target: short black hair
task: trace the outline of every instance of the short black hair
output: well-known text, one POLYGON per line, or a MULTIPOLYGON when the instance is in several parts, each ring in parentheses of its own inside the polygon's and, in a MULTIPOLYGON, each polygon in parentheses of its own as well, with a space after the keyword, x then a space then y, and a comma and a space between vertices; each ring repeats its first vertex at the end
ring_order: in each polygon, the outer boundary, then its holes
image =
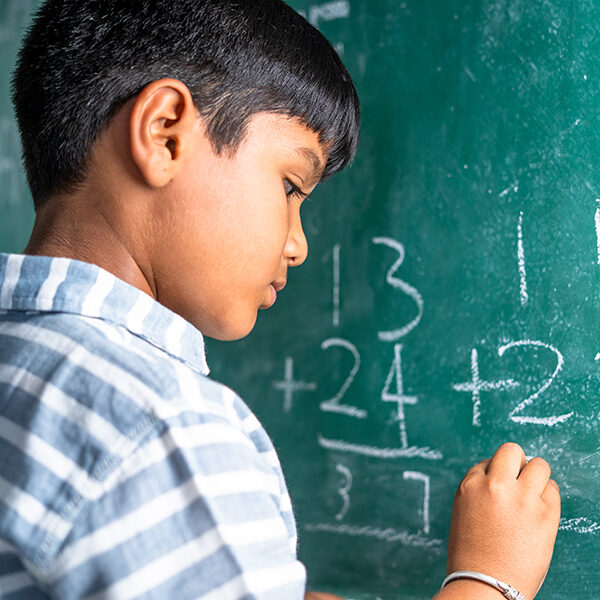
POLYGON ((359 127, 359 102, 352 80, 337 53, 321 34, 282 0, 46 0, 37 11, 20 51, 12 82, 12 97, 21 137, 24 166, 36 208, 53 194, 75 189, 85 178, 93 143, 119 109, 154 80, 174 77, 188 86, 199 114, 206 120, 209 136, 216 152, 235 151, 243 138, 249 118, 258 112, 276 112, 297 118, 317 133, 329 153, 323 179, 347 166, 356 150, 359 127))

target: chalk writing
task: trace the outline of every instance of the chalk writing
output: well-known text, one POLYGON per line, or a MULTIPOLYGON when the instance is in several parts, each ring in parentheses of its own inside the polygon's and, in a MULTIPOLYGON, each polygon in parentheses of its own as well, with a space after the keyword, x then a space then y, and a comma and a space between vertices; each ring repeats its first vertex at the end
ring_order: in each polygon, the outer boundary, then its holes
POLYGON ((340 326, 340 256, 341 248, 340 244, 334 245, 333 254, 333 318, 332 320, 334 328, 340 326))
POLYGON ((306 531, 317 532, 324 532, 359 537, 374 538, 391 543, 402 543, 403 545, 428 549, 439 555, 444 552, 444 542, 440 539, 431 539, 420 533, 414 534, 404 531, 399 531, 392 528, 388 528, 382 529, 368 526, 362 527, 347 525, 332 525, 324 523, 319 523, 315 524, 308 524, 304 527, 306 531))
POLYGON ((320 408, 325 412, 331 412, 343 414, 352 417, 362 419, 367 418, 367 411, 356 407, 345 404, 340 404, 340 402, 348 390, 360 368, 360 356, 357 349, 353 344, 346 340, 338 338, 331 338, 323 342, 321 346, 322 350, 327 350, 332 347, 340 347, 350 351, 354 358, 354 364, 349 374, 339 390, 334 397, 321 403, 320 408))
POLYGON ((430 532, 430 477, 420 472, 411 471, 403 472, 403 479, 421 481, 424 485, 424 497, 422 510, 423 520, 423 533, 428 536, 430 532))
MULTIPOLYGON (((595 212, 595 225, 597 245, 597 262, 600 266, 600 208, 597 208, 595 212)), ((597 199, 596 202, 600 202, 600 199, 597 199)))
POLYGON ((397 404, 397 420, 399 424, 399 430, 402 448, 408 448, 408 442, 406 426, 406 418, 404 408, 405 404, 413 405, 417 404, 418 400, 416 396, 405 395, 404 390, 401 353, 403 348, 401 344, 394 345, 394 359, 388 375, 381 395, 381 399, 386 402, 393 402, 397 404), (395 393, 389 392, 394 379, 396 383, 396 389, 395 393))
POLYGON ((519 182, 517 181, 509 186, 499 193, 499 197, 503 197, 510 193, 512 190, 514 193, 518 192, 519 186, 519 182))
POLYGON ((502 390, 506 390, 519 385, 514 380, 510 379, 491 382, 489 381, 482 381, 480 377, 479 366, 479 362, 477 349, 473 348, 471 352, 471 381, 452 385, 454 391, 471 393, 473 404, 473 415, 472 424, 477 427, 481 427, 481 392, 485 391, 502 390))
POLYGON ((520 283, 520 293, 521 305, 523 306, 527 305, 529 298, 527 287, 527 279, 525 263, 525 259, 523 239, 523 211, 520 211, 518 226, 517 244, 518 264, 520 283))
POLYGON ((311 6, 308 11, 308 21, 317 28, 322 21, 329 21, 346 18, 350 17, 350 5, 349 0, 335 0, 311 6))
POLYGON ((564 361, 562 354, 554 347, 541 341, 527 340, 521 340, 506 344, 500 347, 498 351, 499 356, 502 357, 507 350, 515 348, 530 347, 538 347, 548 349, 556 355, 557 360, 557 364, 555 369, 551 376, 540 386, 538 390, 520 402, 510 413, 509 418, 516 423, 527 424, 536 424, 548 426, 554 426, 567 420, 573 416, 573 412, 556 416, 542 417, 523 416, 519 414, 528 406, 529 406, 545 392, 563 367, 564 361))
POLYGON ((417 458, 421 458, 429 460, 441 460, 444 456, 440 451, 431 449, 427 447, 391 448, 381 448, 373 446, 349 443, 342 440, 334 440, 326 438, 319 434, 317 437, 319 445, 324 448, 341 452, 351 453, 383 459, 417 458))
POLYGON ((402 291, 406 294, 415 302, 418 312, 415 318, 406 325, 400 328, 390 331, 382 331, 378 332, 378 336, 381 341, 394 342, 404 337, 414 329, 420 322, 423 316, 424 304, 423 298, 417 289, 395 276, 396 272, 403 264, 405 257, 405 250, 402 244, 393 239, 385 237, 376 237, 371 241, 377 245, 384 245, 394 250, 399 254, 398 258, 388 271, 386 277, 387 283, 393 287, 402 291))
POLYGON ((581 534, 594 534, 600 531, 600 524, 596 523, 585 517, 578 517, 569 519, 561 518, 560 522, 559 529, 565 531, 569 531, 581 534))
POLYGON ((352 474, 349 468, 341 464, 336 464, 336 470, 344 477, 344 481, 338 492, 343 501, 343 505, 340 511, 337 513, 335 517, 337 521, 341 521, 346 515, 350 507, 350 498, 349 493, 352 487, 353 481, 352 474))
POLYGON ((294 370, 294 360, 290 357, 286 357, 285 364, 284 379, 281 381, 276 381, 272 384, 275 389, 283 392, 284 396, 284 401, 283 408, 286 413, 291 411, 293 405, 294 393, 301 391, 316 391, 316 383, 308 383, 304 381, 295 381, 293 372, 294 370))

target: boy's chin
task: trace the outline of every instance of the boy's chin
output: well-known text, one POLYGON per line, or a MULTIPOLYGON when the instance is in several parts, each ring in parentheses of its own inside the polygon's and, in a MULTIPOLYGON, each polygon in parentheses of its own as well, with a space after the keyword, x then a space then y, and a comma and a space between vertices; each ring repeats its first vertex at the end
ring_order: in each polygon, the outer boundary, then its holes
POLYGON ((256 323, 257 315, 255 314, 253 319, 250 315, 247 319, 238 319, 234 322, 219 323, 218 325, 208 328, 205 330, 201 330, 204 336, 220 341, 234 341, 242 339, 251 333, 256 323))

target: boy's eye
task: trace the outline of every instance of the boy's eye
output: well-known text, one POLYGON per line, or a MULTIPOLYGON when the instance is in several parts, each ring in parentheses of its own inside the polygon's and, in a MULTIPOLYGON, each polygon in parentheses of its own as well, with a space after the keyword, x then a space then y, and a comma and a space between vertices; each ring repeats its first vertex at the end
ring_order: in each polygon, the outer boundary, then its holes
POLYGON ((295 196, 301 199, 303 199, 308 195, 303 192, 300 188, 290 181, 287 178, 284 183, 285 187, 285 193, 288 198, 295 196))

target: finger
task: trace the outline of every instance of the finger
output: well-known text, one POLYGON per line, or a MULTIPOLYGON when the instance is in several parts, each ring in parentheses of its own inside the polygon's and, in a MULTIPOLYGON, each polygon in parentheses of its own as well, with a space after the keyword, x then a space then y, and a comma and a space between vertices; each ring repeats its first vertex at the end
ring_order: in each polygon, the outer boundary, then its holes
POLYGON ((469 482, 474 478, 477 479, 485 476, 487 467, 491 459, 486 459, 475 465, 466 473, 457 489, 456 495, 458 496, 464 491, 465 485, 469 482))
POLYGON ((552 506, 560 505, 561 501, 560 494, 560 490, 558 484, 551 478, 547 483, 541 495, 542 498, 547 505, 552 506))
POLYGON ((487 472, 489 476, 500 479, 517 479, 521 471, 527 463, 526 457, 522 448, 517 443, 505 443, 498 448, 488 465, 487 472))
POLYGON ((526 464, 522 470, 518 478, 518 481, 530 488, 539 490, 540 495, 544 490, 550 478, 551 472, 550 466, 542 457, 535 457, 526 464))
POLYGON ((470 477, 472 475, 476 475, 485 474, 491 459, 485 459, 471 467, 467 473, 470 477))

